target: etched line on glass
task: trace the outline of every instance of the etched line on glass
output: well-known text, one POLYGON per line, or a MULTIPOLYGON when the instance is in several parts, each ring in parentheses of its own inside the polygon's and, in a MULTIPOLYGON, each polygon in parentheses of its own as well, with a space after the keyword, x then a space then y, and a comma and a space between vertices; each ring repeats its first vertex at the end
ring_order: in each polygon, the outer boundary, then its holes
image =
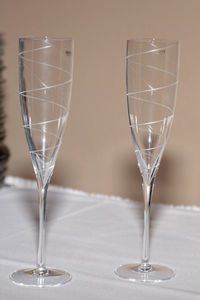
MULTIPOLYGON (((132 124, 128 127, 133 128, 134 128, 138 126, 143 126, 150 125, 158 123, 160 123, 164 122, 163 118, 162 120, 158 120, 149 122, 141 123, 142 124, 138 123, 132 124)), ((174 116, 172 115, 168 116, 172 118, 174 116)), ((131 120, 132 121, 134 122, 132 117, 131 120)))
POLYGON ((133 60, 129 60, 131 64, 132 63, 138 65, 139 65, 149 68, 153 70, 159 71, 170 75, 175 78, 176 78, 176 74, 173 73, 166 70, 164 70, 160 68, 150 65, 141 63, 142 62, 137 62, 133 60))
POLYGON ((21 95, 25 94, 24 93, 39 91, 48 89, 56 87, 56 88, 70 83, 72 82, 72 79, 71 79, 69 80, 68 80, 59 84, 48 86, 43 87, 41 88, 29 90, 25 90, 19 93, 21 95))
POLYGON ((157 48, 150 50, 142 52, 134 53, 135 54, 130 54, 127 56, 126 57, 127 59, 131 57, 140 56, 142 53, 142 55, 147 54, 154 52, 156 52, 167 51, 165 50, 175 45, 173 43, 165 47, 157 48))
POLYGON ((132 95, 143 93, 147 92, 151 92, 160 90, 164 89, 177 85, 178 81, 173 82, 175 83, 168 84, 170 85, 154 88, 153 87, 150 89, 148 89, 135 92, 130 92, 126 94, 127 96, 132 95))
MULTIPOLYGON (((58 148, 59 145, 55 145, 57 146, 47 147, 46 146, 45 151, 48 150, 52 150, 56 148, 58 148)), ((42 152, 45 150, 43 149, 39 149, 37 150, 31 150, 28 152, 33 153, 42 152)))
POLYGON ((42 64, 44 66, 48 66, 56 69, 60 71, 64 71, 63 72, 71 75, 72 74, 68 71, 64 69, 54 65, 45 63, 46 62, 41 62, 33 60, 23 56, 23 54, 30 53, 42 50, 49 48, 53 48, 52 47, 51 45, 46 45, 48 46, 44 46, 39 48, 35 48, 30 50, 24 51, 19 52, 18 56, 19 56, 24 60, 35 63, 40 64, 42 64))
POLYGON ((28 96, 24 94, 22 94, 23 97, 32 99, 45 102, 51 104, 55 105, 56 106, 61 107, 67 114, 67 110, 66 107, 65 107, 62 105, 54 102, 50 100, 37 97, 32 96, 28 96))
POLYGON ((128 97, 137 101, 140 101, 156 105, 166 108, 168 110, 172 113, 173 113, 173 110, 168 106, 164 104, 155 102, 147 99, 144 99, 132 96, 133 95, 128 95, 128 97))
MULTIPOLYGON (((24 128, 30 128, 30 126, 37 125, 43 125, 51 123, 57 122, 61 119, 65 119, 66 118, 66 114, 65 116, 58 119, 51 120, 40 122, 35 123, 31 123, 31 125, 24 125, 24 128)), ((68 113, 67 114, 68 116, 68 113)))
POLYGON ((58 139, 59 137, 59 135, 57 135, 49 131, 47 131, 43 129, 42 130, 37 128, 32 128, 31 124, 30 126, 24 127, 26 129, 31 129, 32 131, 36 131, 41 133, 44 134, 44 133, 55 137, 58 139))
POLYGON ((161 148, 163 146, 159 146, 150 148, 139 149, 141 150, 136 149, 135 152, 144 152, 153 150, 161 148))

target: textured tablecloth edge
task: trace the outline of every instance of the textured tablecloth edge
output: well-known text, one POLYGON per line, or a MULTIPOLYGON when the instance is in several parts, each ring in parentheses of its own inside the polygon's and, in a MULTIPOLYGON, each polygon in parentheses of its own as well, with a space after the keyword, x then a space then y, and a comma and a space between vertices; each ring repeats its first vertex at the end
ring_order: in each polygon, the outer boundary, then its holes
MULTIPOLYGON (((87 197, 87 196, 94 197, 97 199, 107 199, 111 200, 120 201, 134 202, 139 204, 141 202, 127 198, 123 198, 118 196, 114 196, 102 194, 90 193, 83 191, 74 189, 50 184, 49 186, 49 190, 52 191, 64 192, 70 194, 78 195, 82 196, 87 197)), ((34 180, 26 179, 14 176, 7 176, 5 179, 5 185, 14 186, 19 188, 28 189, 37 189, 37 185, 36 180, 34 180)), ((157 205, 174 209, 188 211, 196 212, 200 212, 200 207, 198 206, 173 205, 171 204, 164 204, 158 203, 160 204, 155 204, 157 205)))
MULTIPOLYGON (((66 187, 58 186, 51 184, 50 184, 48 189, 52 191, 64 192, 66 193, 83 196, 87 197, 88 196, 94 197, 100 199, 104 199, 108 198, 111 200, 126 201, 130 201, 130 199, 123 198, 116 196, 106 195, 102 194, 90 193, 83 191, 70 188, 66 187)), ((14 176, 7 176, 4 181, 5 185, 19 187, 17 188, 30 189, 37 189, 37 185, 36 180, 26 179, 14 176)))

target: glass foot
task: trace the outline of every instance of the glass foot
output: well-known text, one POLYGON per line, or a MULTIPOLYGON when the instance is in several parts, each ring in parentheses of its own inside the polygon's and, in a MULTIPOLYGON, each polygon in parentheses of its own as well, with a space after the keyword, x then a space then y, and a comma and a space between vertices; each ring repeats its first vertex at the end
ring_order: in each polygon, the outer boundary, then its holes
POLYGON ((117 268, 115 272, 115 274, 121 278, 131 281, 147 282, 160 282, 171 279, 171 278, 175 276, 175 272, 171 269, 167 267, 159 265, 153 265, 149 267, 151 268, 147 271, 142 270, 140 265, 136 264, 126 264, 128 265, 123 265, 117 268))
POLYGON ((66 283, 71 280, 71 275, 67 272, 61 270, 53 269, 47 269, 45 273, 41 276, 37 271, 37 269, 23 269, 25 270, 20 270, 13 273, 10 277, 10 278, 15 284, 23 286, 40 287, 40 288, 47 287, 53 287, 62 285, 66 283))

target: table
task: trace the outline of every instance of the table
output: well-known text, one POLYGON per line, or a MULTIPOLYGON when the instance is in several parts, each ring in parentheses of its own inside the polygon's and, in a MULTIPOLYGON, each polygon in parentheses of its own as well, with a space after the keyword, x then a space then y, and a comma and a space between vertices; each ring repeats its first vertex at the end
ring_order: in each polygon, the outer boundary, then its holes
POLYGON ((47 206, 47 265, 51 267, 62 268, 72 273, 72 281, 61 287, 40 289, 16 286, 8 279, 10 274, 17 269, 32 267, 35 263, 37 247, 38 211, 37 190, 34 182, 12 177, 6 177, 6 186, 1 189, 0 198, 1 207, 0 212, 0 238, 1 242, 0 253, 0 300, 32 299, 43 300, 49 299, 92 300, 130 300, 135 299, 139 300, 200 299, 200 207, 177 207, 162 205, 152 205, 151 237, 151 262, 164 264, 176 270, 176 277, 164 283, 151 284, 133 283, 120 279, 114 274, 114 270, 121 264, 133 262, 139 262, 141 249, 142 232, 143 208, 141 203, 134 201, 100 195, 89 194, 74 190, 50 186, 49 190, 47 206))

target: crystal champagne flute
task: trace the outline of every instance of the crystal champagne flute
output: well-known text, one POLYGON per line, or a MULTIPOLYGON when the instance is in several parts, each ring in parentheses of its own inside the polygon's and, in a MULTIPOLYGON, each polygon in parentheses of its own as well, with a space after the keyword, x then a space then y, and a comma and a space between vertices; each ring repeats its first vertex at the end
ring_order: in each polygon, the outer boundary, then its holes
POLYGON ((45 227, 46 207, 47 191, 60 147, 65 126, 68 118, 71 95, 73 60, 73 40, 69 38, 49 38, 48 36, 36 38, 23 37, 19 39, 19 79, 20 99, 22 118, 25 134, 34 170, 36 176, 39 193, 39 238, 38 245, 37 264, 35 268, 16 271, 10 277, 13 282, 20 285, 43 287, 48 287, 62 285, 71 279, 70 273, 61 270, 46 268, 45 257, 45 227))
POLYGON ((179 41, 172 41, 150 38, 148 39, 136 39, 128 40, 127 45, 126 68, 127 99, 129 122, 133 140, 136 155, 143 182, 144 206, 144 226, 142 256, 141 264, 134 264, 122 265, 115 271, 118 276, 131 281, 157 282, 169 279, 174 276, 174 271, 167 267, 158 265, 151 265, 149 261, 150 256, 149 245, 150 210, 154 183, 157 171, 166 145, 173 119, 174 113, 177 83, 179 48, 179 41))

